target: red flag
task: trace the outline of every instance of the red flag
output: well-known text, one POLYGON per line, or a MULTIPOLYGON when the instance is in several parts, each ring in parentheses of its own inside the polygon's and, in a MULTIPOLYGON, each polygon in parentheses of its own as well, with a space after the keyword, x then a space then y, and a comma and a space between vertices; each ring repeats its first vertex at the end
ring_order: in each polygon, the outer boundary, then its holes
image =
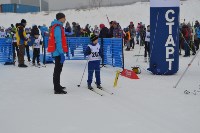
POLYGON ((122 76, 132 79, 139 79, 139 78, 135 72, 130 70, 124 69, 121 74, 121 76, 122 76))

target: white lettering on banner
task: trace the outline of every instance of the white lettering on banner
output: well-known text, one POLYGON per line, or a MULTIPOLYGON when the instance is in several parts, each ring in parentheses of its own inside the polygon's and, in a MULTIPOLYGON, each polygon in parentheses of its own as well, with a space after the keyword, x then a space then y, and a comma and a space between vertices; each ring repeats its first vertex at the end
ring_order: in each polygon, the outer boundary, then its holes
POLYGON ((175 45, 174 40, 172 35, 169 35, 166 43, 165 46, 169 46, 167 45, 172 44, 174 47, 175 45))
POLYGON ((169 34, 172 34, 172 26, 175 24, 173 23, 167 23, 165 24, 169 26, 169 34))
POLYGON ((169 70, 172 70, 172 65, 171 65, 174 60, 175 59, 166 59, 167 62, 169 62, 169 70))
POLYGON ((170 13, 175 14, 174 10, 168 10, 165 15, 166 20, 169 22, 173 22, 175 18, 176 17, 172 17, 170 20, 169 15, 170 13))
POLYGON ((166 24, 169 28, 169 35, 168 37, 165 45, 166 49, 166 61, 170 63, 169 64, 168 69, 171 70, 172 70, 172 64, 174 60, 173 58, 171 59, 170 60, 170 55, 173 55, 175 51, 174 48, 176 46, 174 42, 174 40, 172 34, 172 30, 173 32, 172 28, 174 24, 175 17, 169 18, 169 14, 175 14, 175 11, 173 10, 168 10, 165 15, 165 18, 167 22, 166 23, 166 24), (171 44, 173 46, 168 46, 171 44))
POLYGON ((172 47, 166 47, 166 59, 169 59, 169 55, 174 53, 174 48, 172 47))

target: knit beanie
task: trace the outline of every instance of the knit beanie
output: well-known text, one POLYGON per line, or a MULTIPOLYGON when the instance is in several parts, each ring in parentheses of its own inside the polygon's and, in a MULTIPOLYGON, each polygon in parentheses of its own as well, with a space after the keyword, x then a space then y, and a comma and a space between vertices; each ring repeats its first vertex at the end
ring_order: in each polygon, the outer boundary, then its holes
POLYGON ((92 42, 98 39, 98 38, 99 37, 94 34, 92 34, 90 38, 90 39, 92 42))

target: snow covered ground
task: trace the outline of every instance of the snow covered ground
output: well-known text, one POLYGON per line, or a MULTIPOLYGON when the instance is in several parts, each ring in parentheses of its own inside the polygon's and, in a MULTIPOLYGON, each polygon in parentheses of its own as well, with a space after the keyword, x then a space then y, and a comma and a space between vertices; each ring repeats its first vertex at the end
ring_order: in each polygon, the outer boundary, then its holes
MULTIPOLYGON (((134 56, 139 54, 140 46, 136 45, 136 49, 132 51, 125 51, 125 67, 130 70, 132 66, 140 65, 142 69, 139 80, 132 80, 122 77, 119 78, 118 87, 113 89, 113 82, 115 77, 115 73, 119 68, 106 67, 101 69, 102 86, 114 92, 114 96, 106 93, 103 97, 99 96, 94 93, 87 90, 87 74, 84 76, 83 83, 79 89, 77 86, 80 81, 86 61, 66 61, 64 65, 61 77, 61 84, 67 87, 68 95, 53 95, 53 89, 52 78, 54 65, 50 64, 45 68, 28 67, 27 69, 21 69, 17 67, 0 65, 0 133, 148 133, 200 133, 199 125, 200 121, 200 93, 187 95, 183 93, 186 89, 192 92, 195 90, 200 90, 200 55, 197 56, 190 68, 176 89, 173 87, 189 63, 193 56, 186 58, 180 57, 180 70, 176 75, 168 76, 159 76, 153 75, 144 70, 148 65, 144 60, 142 56, 134 56)), ((129 21, 128 15, 120 13, 122 17, 115 15, 116 9, 127 11, 132 7, 132 11, 135 11, 131 17, 134 22, 141 21, 147 22, 149 18, 148 13, 148 3, 138 4, 121 7, 105 8, 111 19, 118 19, 123 25, 127 25, 129 21), (143 12, 138 12, 136 9, 142 8, 143 12), (130 7, 126 9, 123 7, 130 7)), ((45 16, 41 14, 35 15, 26 14, 22 15, 10 14, 5 15, 1 14, 0 19, 5 26, 12 22, 18 21, 23 17, 37 24, 48 23, 52 20, 55 13, 45 16), (38 16, 38 20, 37 18, 32 16, 38 16), (5 19, 10 18, 9 21, 5 19)), ((83 11, 76 12, 71 10, 65 12, 71 21, 79 21, 81 24, 88 23, 94 24, 100 21, 107 23, 105 15, 100 15, 97 21, 95 18, 98 10, 91 11, 91 14, 86 17, 86 13, 83 11), (74 14, 78 15, 73 17, 74 14)), ((190 6, 188 2, 184 2, 181 11, 185 16, 190 15, 190 17, 183 17, 192 21, 193 17, 199 18, 195 8, 199 5, 193 1, 190 6), (191 16, 190 11, 195 14, 191 16), (187 4, 188 8, 185 7, 187 4)), ((144 49, 143 46, 140 54, 143 54, 144 49)))
MULTIPOLYGON (((142 73, 139 80, 132 80, 122 77, 119 78, 118 88, 113 88, 113 83, 115 76, 115 72, 118 68, 107 67, 101 69, 102 86, 115 93, 112 95, 106 94, 102 97, 86 89, 87 74, 84 76, 83 83, 80 88, 76 87, 79 83, 86 61, 67 61, 65 62, 61 78, 62 85, 67 87, 68 95, 54 95, 53 91, 52 76, 54 64, 50 64, 45 68, 30 67, 26 69, 20 69, 17 67, 0 65, 0 124, 0 129, 2 133, 42 133, 46 132, 51 133, 95 133, 134 133, 132 132, 141 133, 199 133, 200 111, 200 107, 199 103, 200 97, 200 93, 188 95, 184 94, 184 90, 188 90, 192 92, 199 89, 200 81, 200 68, 199 64, 200 54, 194 62, 180 84, 176 89, 173 86, 181 75, 192 57, 188 58, 180 57, 180 70, 177 75, 169 76, 158 76, 150 74, 142 69, 142 73)), ((126 68, 130 69, 133 65, 141 65, 143 69, 149 66, 144 62, 143 57, 139 57, 138 62, 136 62, 139 51, 138 44, 135 51, 125 52, 125 60, 126 68)))

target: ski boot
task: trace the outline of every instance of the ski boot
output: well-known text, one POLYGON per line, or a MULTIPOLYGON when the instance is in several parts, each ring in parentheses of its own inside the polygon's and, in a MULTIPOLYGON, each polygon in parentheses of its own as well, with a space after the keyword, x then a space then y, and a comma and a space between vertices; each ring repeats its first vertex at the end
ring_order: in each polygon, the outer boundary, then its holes
POLYGON ((101 85, 97 85, 98 90, 99 89, 103 89, 101 85))
POLYGON ((61 89, 64 90, 66 89, 66 87, 60 86, 61 89))
POLYGON ((54 94, 67 94, 67 91, 59 90, 61 91, 54 91, 54 94))
POLYGON ((91 90, 95 89, 90 85, 88 85, 88 89, 91 90))

